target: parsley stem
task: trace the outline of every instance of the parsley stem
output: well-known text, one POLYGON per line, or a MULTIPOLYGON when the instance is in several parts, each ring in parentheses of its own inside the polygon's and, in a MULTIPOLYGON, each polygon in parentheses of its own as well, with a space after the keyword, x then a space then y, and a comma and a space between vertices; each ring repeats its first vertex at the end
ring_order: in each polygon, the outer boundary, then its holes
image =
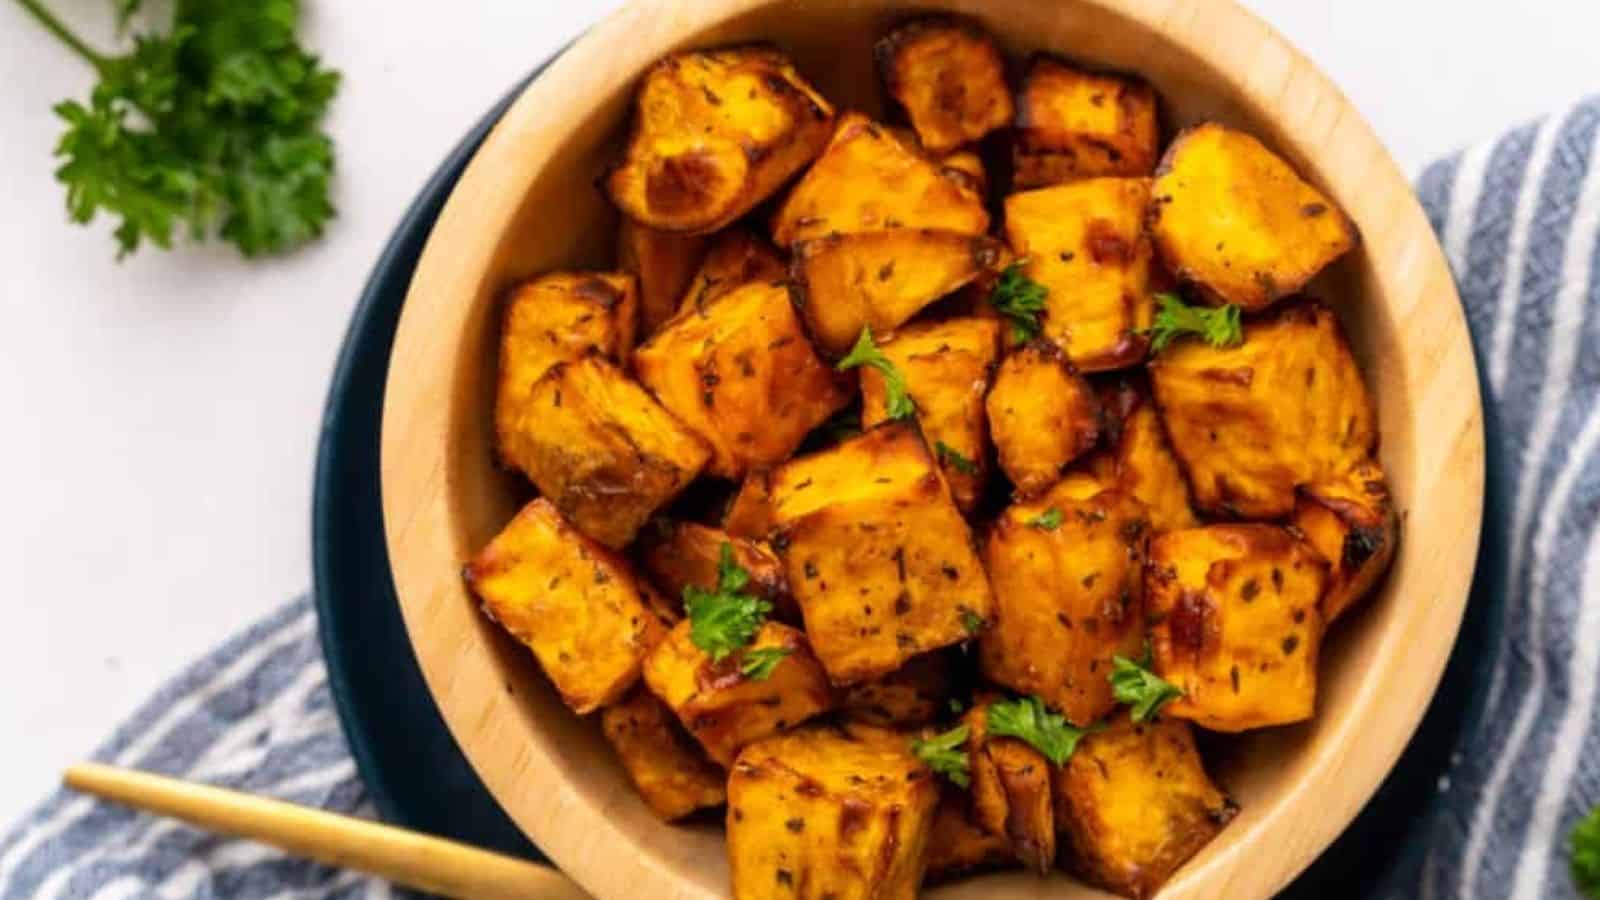
POLYGON ((86 44, 38 0, 16 0, 22 7, 31 13, 38 22, 87 62, 98 70, 104 70, 107 62, 106 58, 86 44))

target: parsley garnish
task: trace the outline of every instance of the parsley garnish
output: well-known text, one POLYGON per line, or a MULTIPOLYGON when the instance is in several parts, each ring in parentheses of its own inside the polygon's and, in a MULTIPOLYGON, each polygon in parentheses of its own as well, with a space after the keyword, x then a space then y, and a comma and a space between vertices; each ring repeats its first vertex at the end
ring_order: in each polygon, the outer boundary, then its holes
POLYGON ((946 464, 960 473, 965 475, 974 476, 978 475, 978 468, 975 462, 941 440, 936 440, 935 445, 936 457, 941 464, 946 464))
POLYGON ((1042 513, 1030 519, 1026 523, 1029 527, 1047 531, 1054 531, 1062 524, 1063 515, 1060 509, 1055 507, 1051 507, 1042 513))
MULTIPOLYGON (((87 104, 67 99, 53 109, 67 125, 54 150, 63 161, 54 175, 66 188, 68 213, 74 223, 89 223, 102 211, 121 220, 114 232, 121 258, 147 242, 170 248, 175 230, 200 240, 217 233, 247 256, 283 252, 319 236, 334 211, 328 194, 335 149, 320 124, 339 85, 339 76, 298 45, 299 0, 176 0, 168 33, 139 35, 124 55, 105 55, 86 45, 38 0, 19 0, 39 22, 96 71, 99 80, 87 104)), ((142 5, 140 0, 118 0, 123 21, 142 5)))
POLYGON ((1188 335, 1198 336, 1213 347, 1235 346, 1243 341, 1243 333, 1240 307, 1231 304, 1220 307, 1190 306, 1175 294, 1161 293, 1155 295, 1160 304, 1151 328, 1146 330, 1151 336, 1151 353, 1159 353, 1175 340, 1188 335))
POLYGON ((869 326, 864 326, 855 344, 849 353, 836 364, 837 371, 844 371, 865 365, 875 368, 883 375, 886 391, 886 411, 890 420, 909 419, 915 412, 915 405, 909 395, 904 377, 887 357, 883 354, 874 341, 869 326))
POLYGON ((1018 342, 1026 342, 1039 334, 1041 326, 1039 320, 1040 315, 1045 309, 1045 302, 1048 292, 1045 286, 1031 279, 1023 273, 1024 261, 1017 261, 1003 270, 991 294, 990 301, 994 308, 1011 323, 1013 338, 1018 342))
POLYGON ((943 775, 956 785, 966 787, 970 785, 968 753, 960 748, 967 740, 970 734, 970 726, 963 724, 941 734, 925 739, 913 739, 911 746, 913 754, 937 773, 943 775))
POLYGON ((767 647, 748 650, 743 655, 740 671, 743 676, 752 680, 763 681, 771 677, 777 665, 793 652, 792 648, 784 647, 767 647))
POLYGON ((1079 742, 1091 730, 1078 728, 1070 724, 1060 715, 1051 713, 1037 696, 1029 696, 1012 700, 993 703, 987 707, 988 732, 992 735, 1016 737, 1031 745, 1057 766, 1063 765, 1073 754, 1079 742))
POLYGON ((1113 667, 1108 676, 1116 702, 1130 705, 1131 720, 1136 724, 1143 723, 1154 717, 1163 704, 1183 696, 1183 691, 1152 672, 1149 668, 1154 664, 1147 644, 1143 659, 1136 661, 1117 655, 1113 657, 1113 667))
POLYGON ((749 580, 749 573, 735 562, 731 543, 724 541, 721 546, 717 587, 712 591, 693 585, 685 585, 683 597, 690 624, 690 639, 695 646, 711 655, 713 661, 718 662, 749 644, 771 609, 771 605, 757 597, 741 592, 749 580))
POLYGON ((1592 900, 1600 900, 1600 807, 1596 807, 1577 825, 1572 833, 1570 866, 1573 879, 1580 894, 1592 900))
POLYGON ((981 632, 987 623, 984 618, 969 609, 965 609, 961 611, 961 622, 964 629, 969 635, 975 635, 981 632))

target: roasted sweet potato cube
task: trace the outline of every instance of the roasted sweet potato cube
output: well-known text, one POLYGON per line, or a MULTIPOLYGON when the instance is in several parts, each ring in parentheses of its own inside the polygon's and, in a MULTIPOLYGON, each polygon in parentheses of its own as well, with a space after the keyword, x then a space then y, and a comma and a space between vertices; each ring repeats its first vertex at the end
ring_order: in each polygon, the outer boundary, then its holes
POLYGON ((886 91, 904 110, 923 147, 937 154, 974 142, 1012 122, 1014 108, 1003 55, 991 37, 973 23, 949 17, 923 17, 898 26, 875 44, 876 60, 886 91))
POLYGON ((833 108, 798 73, 785 55, 768 47, 748 46, 723 50, 682 52, 663 58, 645 76, 636 101, 632 130, 621 162, 603 179, 606 190, 627 216, 642 224, 665 231, 709 233, 735 221, 770 195, 820 154, 833 130, 833 108))
POLYGON ((799 242, 794 246, 790 285, 794 303, 804 316, 809 333, 824 352, 835 357, 846 354, 866 326, 879 336, 892 332, 934 301, 951 293, 1004 263, 1005 245, 987 236, 924 229, 904 228, 884 231, 833 235, 799 242))
MULTIPOLYGON (((912 325, 879 344, 881 350, 905 380, 926 440, 934 446, 935 456, 957 504, 965 513, 973 510, 982 494, 990 468, 987 418, 984 401, 998 355, 1000 324, 997 320, 969 317, 912 325)), ((863 424, 870 427, 888 420, 886 388, 882 372, 869 367, 862 372, 863 424)))
POLYGON ((1018 101, 1013 180, 1018 188, 1031 188, 1102 176, 1147 176, 1154 170, 1159 152, 1159 127, 1156 95, 1149 85, 1136 77, 1084 71, 1047 56, 1037 56, 1028 67, 1018 101))
POLYGON ((842 115, 827 149, 785 199, 772 223, 773 240, 781 247, 835 233, 858 233, 904 228, 945 230, 972 235, 986 234, 990 220, 981 195, 967 172, 938 163, 882 126, 855 112, 842 115))
POLYGON ((1137 725, 1122 716, 1107 727, 1085 737, 1067 764, 1056 772, 1054 790, 1058 821, 1068 843, 1063 854, 1071 869, 1092 882, 1134 900, 1151 897, 1172 874, 1215 836, 1234 816, 1238 809, 1207 775, 1188 724, 1168 718, 1137 725))
POLYGON ((634 689, 624 700, 601 711, 602 729, 643 800, 662 820, 673 821, 700 809, 721 806, 725 801, 725 772, 709 762, 660 700, 641 687, 634 689))
POLYGON ((946 784, 941 790, 940 800, 934 814, 934 821, 929 842, 925 883, 943 882, 968 873, 1016 865, 1017 861, 1009 839, 1002 833, 991 832, 978 823, 969 792, 946 784))
POLYGON ((1149 181, 1136 178, 1097 178, 1011 195, 1006 200, 1006 235, 1018 259, 1026 258, 1025 274, 1047 289, 1042 323, 1042 335, 1061 347, 1079 370, 1094 372, 1125 368, 1143 362, 1150 342, 1144 332, 1152 324, 1154 303, 1150 283, 1151 246, 1143 231, 1143 213, 1149 194, 1149 181))
POLYGON ((1014 856, 1026 867, 1040 874, 1046 874, 1053 868, 1056 858, 1056 829, 1051 789, 1052 776, 1050 761, 1028 744, 1015 738, 989 736, 987 726, 987 704, 973 706, 963 718, 970 731, 967 743, 973 808, 977 822, 991 833, 1005 835, 1014 856))
POLYGON ((1282 519, 1292 514, 1297 486, 1322 482, 1348 471, 1370 456, 1377 442, 1376 421, 1361 374, 1334 314, 1321 304, 1300 301, 1245 324, 1243 344, 1219 349, 1199 341, 1181 341, 1162 352, 1149 366, 1153 390, 1178 459, 1185 469, 1196 506, 1203 513, 1249 519, 1282 519))
POLYGON ((770 484, 770 475, 767 469, 753 469, 742 482, 739 489, 729 503, 723 519, 723 528, 731 535, 757 540, 765 540, 772 532, 770 484))
POLYGON ((902 667, 882 678, 857 684, 840 691, 840 709, 853 720, 886 727, 913 728, 931 723, 946 709, 951 693, 951 674, 950 663, 941 652, 936 652, 912 658, 902 667))
POLYGON ((721 296, 745 285, 758 282, 770 283, 785 280, 787 276, 787 265, 777 250, 765 240, 744 227, 735 227, 719 233, 712 238, 703 260, 686 289, 680 294, 679 309, 689 307, 703 311, 721 296))
POLYGON ((706 253, 708 239, 704 236, 663 231, 639 224, 624 217, 618 231, 617 266, 637 278, 639 295, 638 324, 641 337, 648 337, 675 313, 706 253))
POLYGON ((763 680, 742 673, 744 652, 735 653, 718 662, 692 642, 688 620, 677 625, 644 661, 644 679, 649 689, 669 707, 714 762, 727 767, 740 750, 749 743, 790 728, 833 707, 833 693, 802 632, 772 620, 763 624, 748 649, 784 648, 790 651, 763 680))
POLYGON ((1324 620, 1330 624, 1373 589, 1392 561, 1398 539, 1399 524, 1380 464, 1368 459, 1341 476, 1300 487, 1292 522, 1310 545, 1330 563, 1329 582, 1321 604, 1324 620))
POLYGON ((1085 498, 1081 481, 1068 478, 1033 502, 1012 505, 998 519, 987 536, 984 559, 996 600, 994 623, 979 637, 979 657, 984 679, 1024 694, 1035 694, 1078 726, 1087 726, 1111 711, 1116 705, 1108 679, 1114 656, 1139 657, 1144 641, 1141 600, 1147 524, 1144 506, 1120 490, 1103 490, 1085 498))
POLYGON ((936 158, 939 163, 947 173, 958 172, 967 175, 971 189, 976 191, 981 196, 986 196, 990 185, 988 173, 980 155, 972 150, 959 150, 936 158))
POLYGON ((1020 498, 1037 495, 1055 483, 1069 464, 1094 447, 1102 432, 1102 411, 1092 386, 1078 373, 1057 346, 1038 341, 1012 352, 1000 364, 986 398, 988 423, 1001 468, 1012 481, 1020 498))
POLYGON ((652 513, 672 499, 698 475, 710 455, 704 443, 610 362, 593 353, 580 360, 553 365, 534 385, 516 429, 517 463, 544 495, 583 532, 612 548, 623 548, 652 513))
POLYGON ((1349 219, 1326 195, 1302 179, 1291 166, 1250 135, 1213 123, 1206 123, 1186 130, 1170 146, 1159 168, 1149 205, 1149 227, 1158 255, 1175 276, 1198 287, 1213 302, 1237 304, 1246 310, 1258 310, 1300 291, 1319 271, 1354 247, 1357 233, 1349 219))
POLYGON ((548 274, 514 288, 507 297, 501 336, 495 412, 496 451, 505 464, 518 467, 529 451, 520 424, 534 384, 556 363, 576 360, 594 351, 620 362, 633 347, 638 305, 635 279, 625 274, 567 272, 548 274))
POLYGON ((755 743, 743 750, 730 772, 727 827, 734 900, 913 900, 923 876, 938 793, 933 774, 910 753, 908 738, 895 732, 858 725, 844 729, 816 725, 755 743))
POLYGON ((1194 526, 1199 523, 1192 506, 1189 488, 1143 377, 1121 377, 1100 387, 1099 394, 1106 417, 1106 438, 1104 447, 1085 459, 1083 467, 1105 482, 1136 498, 1145 505, 1152 532, 1157 533, 1194 526))
POLYGON ((981 629, 994 605, 987 579, 973 548, 972 537, 914 423, 901 421, 878 426, 824 451, 790 461, 772 472, 773 545, 782 559, 814 649, 834 684, 848 685, 888 675, 913 656, 959 642, 981 629))
POLYGON ((691 586, 713 591, 717 586, 723 544, 730 546, 734 561, 750 576, 744 592, 758 597, 773 605, 775 616, 786 622, 799 623, 798 607, 790 594, 781 563, 765 541, 733 536, 720 529, 691 522, 657 519, 654 527, 645 529, 639 541, 639 558, 643 568, 661 590, 674 599, 682 598, 685 588, 691 586))
POLYGON ((673 414, 714 449, 707 471, 728 478, 739 478, 752 466, 772 465, 790 456, 808 432, 849 401, 848 383, 819 358, 804 333, 782 284, 752 283, 739 287, 702 307, 687 307, 634 353, 637 376, 673 414))
POLYGON ((483 603, 484 612, 530 649, 568 706, 581 716, 618 699, 638 680, 643 658, 663 637, 666 628, 647 606, 640 586, 623 560, 576 530, 547 499, 539 498, 526 505, 507 526, 464 567, 464 578, 483 603))
POLYGON ((1144 586, 1156 673, 1185 693, 1163 708, 1163 713, 1190 720, 1210 730, 1234 732, 1307 720, 1314 714, 1317 682, 1317 662, 1324 625, 1319 606, 1328 578, 1328 564, 1310 547, 1285 528, 1263 524, 1221 524, 1170 532, 1151 540, 1144 586))

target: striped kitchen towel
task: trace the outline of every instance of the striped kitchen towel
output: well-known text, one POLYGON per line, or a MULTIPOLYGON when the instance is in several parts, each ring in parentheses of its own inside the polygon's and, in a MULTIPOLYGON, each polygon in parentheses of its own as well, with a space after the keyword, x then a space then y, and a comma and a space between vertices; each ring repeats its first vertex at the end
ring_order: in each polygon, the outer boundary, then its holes
MULTIPOLYGON (((1492 456, 1506 492, 1484 530, 1507 551, 1505 571, 1481 571, 1499 582, 1479 586, 1505 597, 1503 630, 1479 731, 1439 785, 1448 811, 1428 837, 1428 853, 1395 899, 1538 900, 1576 896, 1567 870, 1566 836, 1580 815, 1600 802, 1600 526, 1600 271, 1600 166, 1590 167, 1600 135, 1600 99, 1432 165, 1417 187, 1457 275, 1484 376, 1492 456)), ((95 758, 364 815, 373 814, 340 732, 331 703, 309 604, 300 599, 233 640, 169 684, 110 739, 95 758)), ((381 897, 399 893, 378 882, 277 856, 268 849, 203 835, 174 824, 58 792, 0 840, 0 900, 111 898, 381 897)))

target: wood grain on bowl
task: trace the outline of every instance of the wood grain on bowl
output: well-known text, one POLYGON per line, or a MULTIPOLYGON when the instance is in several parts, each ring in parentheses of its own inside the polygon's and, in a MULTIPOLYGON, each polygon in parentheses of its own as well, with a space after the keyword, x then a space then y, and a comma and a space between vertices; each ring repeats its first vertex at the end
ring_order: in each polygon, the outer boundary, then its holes
MULTIPOLYGON (((1428 222, 1397 167, 1338 89, 1265 24, 1225 0, 638 0, 589 32, 527 89, 490 136, 451 196, 416 271, 391 359, 382 448, 385 523, 395 580, 417 657, 444 718, 484 782, 516 822, 550 857, 597 897, 713 898, 727 893, 728 869, 722 835, 714 826, 664 826, 635 794, 595 723, 571 716, 527 652, 483 617, 458 572, 527 499, 517 481, 490 462, 500 300, 509 286, 546 271, 610 267, 617 219, 596 184, 625 139, 628 104, 642 74, 667 51, 755 40, 775 42, 840 110, 882 113, 872 43, 911 13, 938 9, 969 16, 994 34, 1014 60, 1044 49, 1087 65, 1140 74, 1162 98, 1166 132, 1209 119, 1243 128, 1261 139, 1348 214, 1361 238, 1357 249, 1315 280, 1310 291, 1337 310, 1372 392, 1382 441, 1378 454, 1407 535, 1377 596, 1346 614, 1324 647, 1314 721, 1243 736, 1212 774, 1241 807, 1237 817, 1160 891, 1160 898, 1264 899, 1291 880, 1348 824, 1398 757, 1432 695, 1465 608, 1480 523, 1483 470, 1481 409, 1469 340, 1449 271, 1428 222)), ((1076 883, 1006 872, 950 884, 927 892, 937 898, 1101 897, 1076 883)))

